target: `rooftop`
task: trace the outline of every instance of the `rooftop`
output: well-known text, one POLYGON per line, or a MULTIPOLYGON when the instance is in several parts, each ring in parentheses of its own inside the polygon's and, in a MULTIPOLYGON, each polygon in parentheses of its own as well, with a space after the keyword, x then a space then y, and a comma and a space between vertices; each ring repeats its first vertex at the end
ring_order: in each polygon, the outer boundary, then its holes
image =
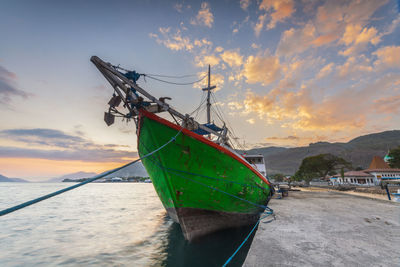
POLYGON ((390 169, 389 165, 380 157, 378 156, 374 156, 368 169, 368 170, 373 169, 390 169))

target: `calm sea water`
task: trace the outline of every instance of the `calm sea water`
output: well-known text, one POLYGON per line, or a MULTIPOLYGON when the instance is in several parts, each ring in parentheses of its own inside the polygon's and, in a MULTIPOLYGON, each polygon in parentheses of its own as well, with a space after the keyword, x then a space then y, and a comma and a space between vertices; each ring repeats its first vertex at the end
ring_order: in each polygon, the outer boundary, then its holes
MULTIPOLYGON (((152 185, 135 183, 92 183, 7 215, 0 218, 0 266, 176 266, 220 266, 227 260, 251 230, 252 226, 218 232, 191 243, 184 240, 180 227, 168 217, 152 185)), ((71 185, 67 183, 0 183, 0 210, 71 185)), ((230 266, 241 266, 245 259, 252 240, 251 238, 235 258, 230 266)))

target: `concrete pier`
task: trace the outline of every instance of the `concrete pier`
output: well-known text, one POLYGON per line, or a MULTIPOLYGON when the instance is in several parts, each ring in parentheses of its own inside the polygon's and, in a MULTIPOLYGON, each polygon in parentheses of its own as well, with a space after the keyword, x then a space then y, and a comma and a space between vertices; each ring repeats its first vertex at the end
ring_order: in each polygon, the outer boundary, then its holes
POLYGON ((335 192, 321 192, 290 192, 288 198, 271 200, 269 207, 275 210, 276 220, 269 223, 261 222, 243 266, 393 266, 400 266, 400 203, 378 200, 335 192))

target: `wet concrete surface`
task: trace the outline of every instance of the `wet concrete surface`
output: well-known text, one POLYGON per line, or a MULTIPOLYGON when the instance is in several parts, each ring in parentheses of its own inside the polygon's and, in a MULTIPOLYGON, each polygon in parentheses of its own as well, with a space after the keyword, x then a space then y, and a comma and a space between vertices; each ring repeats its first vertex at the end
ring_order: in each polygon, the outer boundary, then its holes
POLYGON ((288 198, 271 200, 269 207, 275 210, 276 220, 268 223, 268 219, 261 223, 255 236, 243 266, 400 266, 400 203, 378 200, 332 192, 290 192, 288 198))

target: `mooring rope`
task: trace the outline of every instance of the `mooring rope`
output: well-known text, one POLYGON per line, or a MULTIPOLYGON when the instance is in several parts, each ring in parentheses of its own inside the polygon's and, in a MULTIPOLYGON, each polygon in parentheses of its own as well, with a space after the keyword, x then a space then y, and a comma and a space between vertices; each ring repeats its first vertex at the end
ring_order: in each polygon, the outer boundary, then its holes
MULTIPOLYGON (((257 227, 261 221, 262 220, 266 218, 271 215, 273 215, 273 213, 272 209, 269 209, 269 211, 262 213, 267 215, 260 218, 256 223, 252 229, 243 241, 235 251, 228 259, 223 265, 223 267, 226 267, 231 261, 234 257, 240 250, 247 241, 257 227)), ((270 221, 272 221, 271 219, 270 221)))
POLYGON ((0 211, 0 217, 26 207, 47 199, 52 197, 74 189, 102 178, 106 176, 116 172, 141 160, 150 156, 162 149, 170 143, 175 141, 177 136, 183 131, 183 127, 177 134, 166 143, 153 151, 136 160, 117 168, 98 175, 87 180, 77 184, 57 191, 40 197, 20 204, 0 211))

